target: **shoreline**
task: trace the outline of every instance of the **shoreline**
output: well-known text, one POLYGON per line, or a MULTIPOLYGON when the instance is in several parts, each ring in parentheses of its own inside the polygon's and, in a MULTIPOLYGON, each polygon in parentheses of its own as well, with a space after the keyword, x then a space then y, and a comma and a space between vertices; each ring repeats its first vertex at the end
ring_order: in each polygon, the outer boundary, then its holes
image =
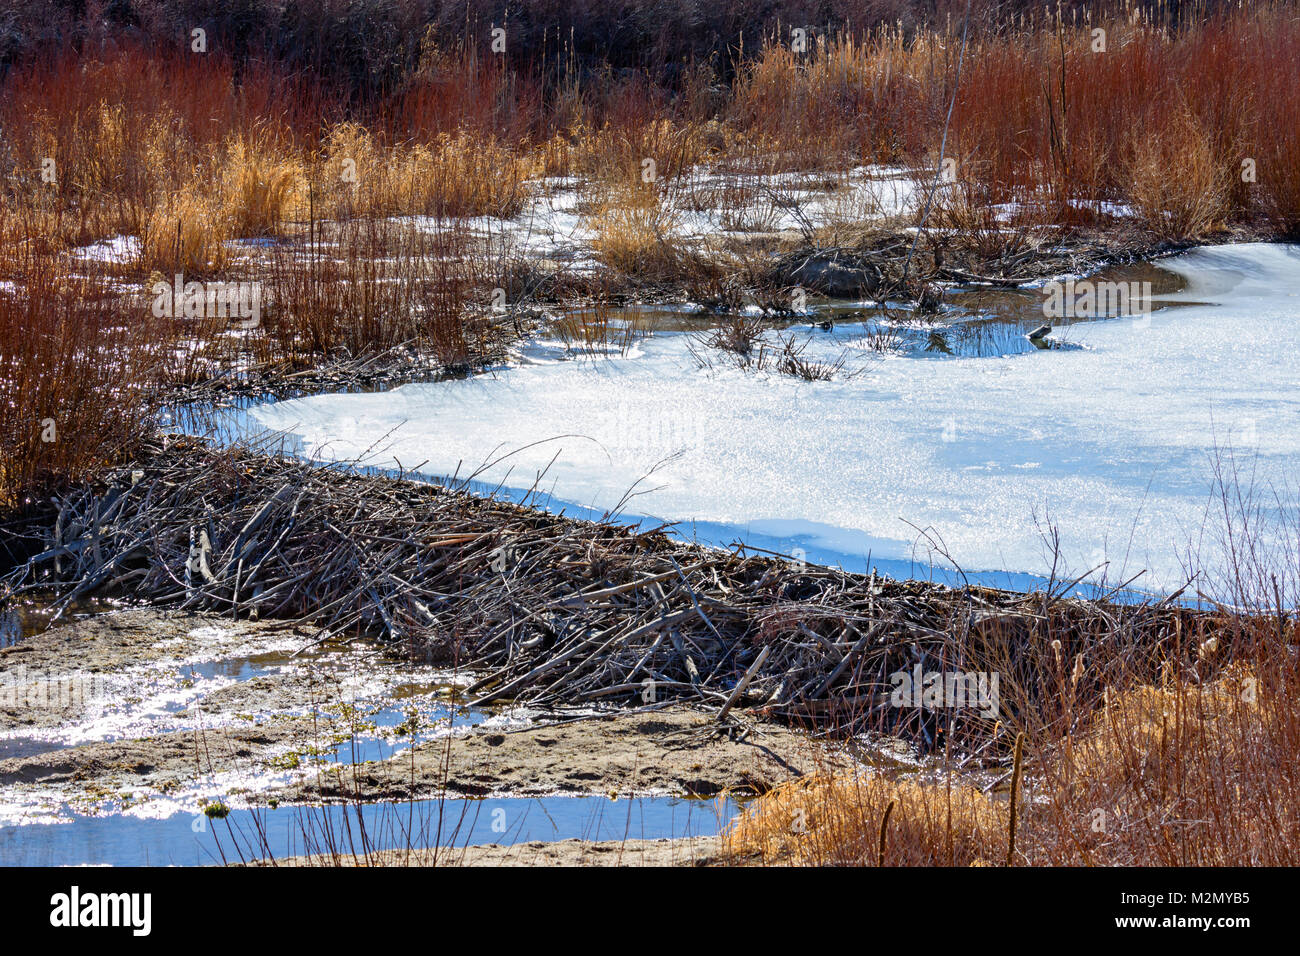
POLYGON ((0 756, 0 784, 81 782, 103 774, 104 789, 146 772, 160 794, 195 776, 219 774, 248 761, 279 768, 289 757, 301 758, 305 776, 293 785, 262 790, 263 798, 281 803, 474 797, 593 795, 712 797, 722 793, 758 795, 784 779, 849 766, 853 761, 796 730, 759 718, 720 733, 710 712, 684 703, 598 710, 501 707, 449 725, 443 716, 420 717, 436 734, 418 737, 415 747, 396 739, 390 755, 365 760, 360 768, 343 761, 313 769, 309 751, 338 736, 352 736, 370 730, 363 711, 412 705, 444 706, 451 684, 417 684, 400 659, 379 653, 350 660, 325 654, 295 659, 318 632, 309 627, 233 621, 208 614, 138 608, 64 622, 0 651, 0 675, 6 693, 0 704, 0 755, 26 744, 23 756, 0 756), (42 710, 24 706, 36 681, 110 672, 143 681, 147 668, 189 667, 192 675, 240 671, 257 658, 273 662, 235 681, 181 677, 176 686, 192 683, 195 691, 175 720, 115 726, 103 717, 123 708, 117 688, 42 710), (334 712, 350 707, 360 711, 354 724, 334 712), (347 692, 374 685, 379 690, 348 700, 347 692), (297 711, 304 702, 313 709, 312 725, 297 711), (143 728, 151 733, 134 738, 129 731, 143 728), (204 754, 196 766, 195 747, 204 754))
MULTIPOLYGON (((59 829, 66 824, 22 822, 52 812, 110 820, 122 814, 148 819, 207 815, 215 824, 233 807, 311 811, 332 804, 392 804, 473 798, 491 807, 501 800, 610 797, 613 814, 624 802, 669 796, 693 798, 762 793, 778 783, 811 773, 848 769, 854 760, 793 730, 764 720, 747 720, 743 732, 717 733, 708 714, 677 704, 650 713, 615 709, 600 713, 505 708, 448 725, 442 714, 447 685, 411 684, 432 675, 408 673, 401 660, 378 652, 342 665, 330 654, 294 659, 317 636, 313 628, 229 621, 209 614, 132 609, 69 620, 0 650, 0 779, 13 824, 59 829), (183 710, 160 716, 155 703, 173 692, 155 678, 154 697, 136 700, 113 685, 107 698, 73 699, 46 711, 23 706, 35 681, 91 674, 121 674, 126 685, 188 661, 191 675, 237 674, 236 681, 190 676, 192 691, 183 710), (424 708, 432 735, 380 744, 373 716, 387 709, 424 708), (135 709, 141 720, 115 726, 107 717, 135 709), (254 674, 245 673, 248 661, 268 661, 254 674)), ((527 847, 447 850, 502 862, 513 853, 551 854, 551 850, 526 841, 527 847)), ((610 848, 571 841, 557 852, 563 860, 594 854, 605 860, 610 848)), ((676 853, 669 841, 651 840, 647 850, 656 861, 676 853)))

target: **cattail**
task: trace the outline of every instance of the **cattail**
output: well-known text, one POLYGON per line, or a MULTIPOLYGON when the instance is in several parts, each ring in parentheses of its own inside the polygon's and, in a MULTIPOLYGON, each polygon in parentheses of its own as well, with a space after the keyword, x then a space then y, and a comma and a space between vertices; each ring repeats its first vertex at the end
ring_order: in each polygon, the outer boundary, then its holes
POLYGON ((884 811, 879 831, 878 850, 878 866, 883 868, 884 862, 886 840, 887 824, 896 803, 892 798, 884 811))
POLYGON ((1023 747, 1025 736, 1023 731, 1017 734, 1014 752, 1010 799, 1010 809, 1008 839, 1008 846, 1005 864, 1008 868, 1012 865, 1018 814, 1018 792, 1020 783, 1022 768, 1023 747))

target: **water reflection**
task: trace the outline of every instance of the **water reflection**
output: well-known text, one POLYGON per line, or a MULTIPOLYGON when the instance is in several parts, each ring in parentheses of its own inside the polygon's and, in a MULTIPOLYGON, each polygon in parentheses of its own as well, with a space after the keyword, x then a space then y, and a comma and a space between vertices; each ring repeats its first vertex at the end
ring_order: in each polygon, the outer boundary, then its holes
POLYGON ((153 819, 121 814, 101 817, 71 814, 60 821, 0 829, 0 861, 15 866, 116 865, 207 865, 230 861, 441 846, 462 847, 493 843, 515 845, 532 841, 656 839, 716 835, 740 809, 738 801, 652 797, 617 800, 596 796, 562 796, 541 798, 457 799, 314 807, 284 806, 273 809, 234 809, 220 819, 192 809, 153 819))

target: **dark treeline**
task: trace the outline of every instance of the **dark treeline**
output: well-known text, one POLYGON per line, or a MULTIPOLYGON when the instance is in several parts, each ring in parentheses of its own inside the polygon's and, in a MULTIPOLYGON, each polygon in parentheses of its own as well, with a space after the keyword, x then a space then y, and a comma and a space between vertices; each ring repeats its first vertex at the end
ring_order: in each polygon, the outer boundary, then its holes
MULTIPOLYGON (((910 33, 922 27, 960 29, 968 0, 0 0, 0 72, 23 60, 52 52, 137 42, 158 52, 188 49, 192 29, 203 28, 210 48, 240 65, 254 58, 289 72, 309 72, 325 82, 361 97, 398 90, 429 48, 490 53, 493 27, 504 27, 511 66, 554 77, 630 71, 645 73, 653 83, 672 89, 688 64, 706 64, 724 81, 739 58, 768 38, 801 27, 814 37, 821 34, 865 33, 884 26, 910 33)), ((1234 0, 1051 0, 971 0, 972 29, 983 32, 1009 29, 1059 12, 1067 21, 1140 9, 1146 17, 1173 25, 1237 5, 1234 0)))

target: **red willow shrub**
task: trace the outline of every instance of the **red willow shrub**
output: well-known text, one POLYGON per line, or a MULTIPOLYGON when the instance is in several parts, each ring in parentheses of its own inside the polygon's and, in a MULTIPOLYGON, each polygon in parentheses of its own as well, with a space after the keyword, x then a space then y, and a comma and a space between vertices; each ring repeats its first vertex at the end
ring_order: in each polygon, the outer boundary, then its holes
POLYGON ((138 297, 125 296, 99 277, 71 275, 49 256, 28 263, 23 280, 0 288, 0 510, 22 510, 37 499, 128 455, 153 431, 165 371, 176 343, 176 327, 154 318, 138 297))

